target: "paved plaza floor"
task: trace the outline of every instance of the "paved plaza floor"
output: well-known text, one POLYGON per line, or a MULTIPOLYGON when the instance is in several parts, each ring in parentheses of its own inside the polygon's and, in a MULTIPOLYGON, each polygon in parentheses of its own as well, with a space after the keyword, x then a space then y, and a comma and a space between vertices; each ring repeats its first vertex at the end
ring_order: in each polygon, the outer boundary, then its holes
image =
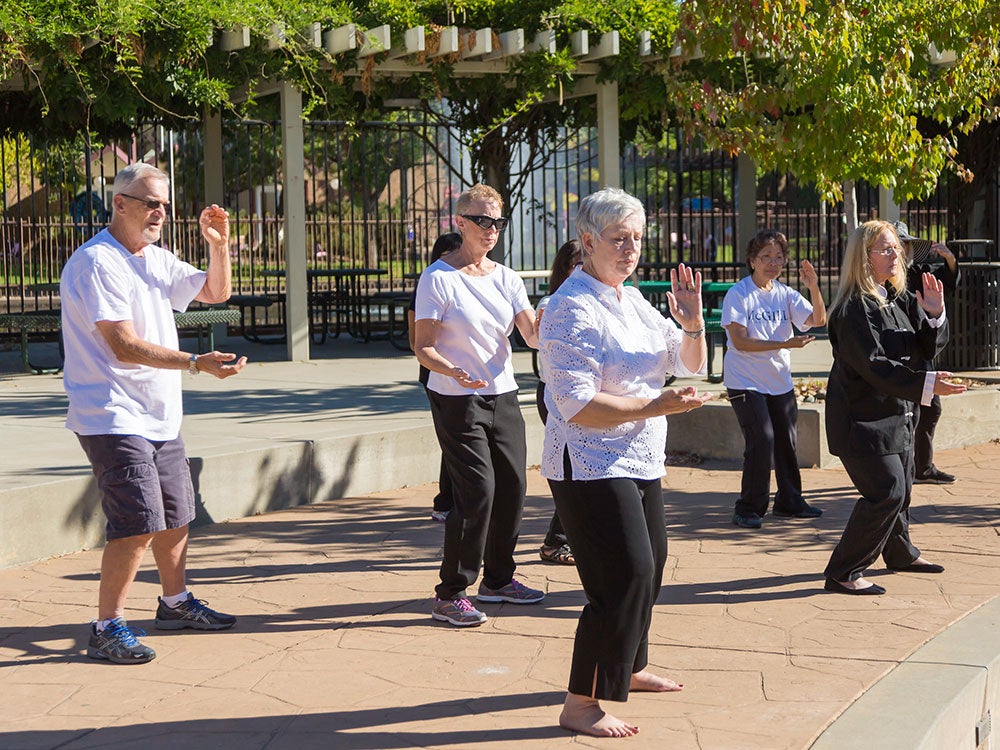
MULTIPOLYGON (((552 508, 547 486, 533 466, 517 559, 522 580, 547 592, 544 602, 534 606, 482 605, 490 620, 480 628, 460 629, 430 619, 430 606, 441 551, 442 527, 429 519, 433 484, 350 497, 194 529, 189 562, 191 590, 212 607, 239 615, 237 627, 225 632, 156 631, 152 622, 159 586, 149 557, 129 596, 127 617, 159 655, 148 665, 118 666, 86 658, 87 623, 95 616, 99 548, 0 570, 0 748, 182 748, 392 750, 399 748, 542 748, 615 746, 680 750, 805 749, 844 709, 929 639, 1000 594, 1000 443, 939 452, 938 466, 960 477, 953 486, 918 485, 913 496, 912 538, 928 558, 947 566, 943 575, 893 574, 876 563, 869 576, 889 590, 884 597, 850 597, 823 592, 822 569, 849 516, 856 495, 842 469, 803 469, 807 500, 825 512, 811 521, 767 518, 761 531, 738 529, 729 522, 741 472, 734 461, 670 467, 664 483, 669 542, 667 572, 650 631, 651 668, 686 685, 682 693, 632 695, 627 704, 607 704, 614 713, 641 726, 640 734, 627 740, 600 740, 571 735, 557 727, 577 619, 585 598, 574 568, 541 563, 537 554, 552 508)), ((316 401, 316 364, 275 364, 292 414, 304 380, 310 387, 298 421, 304 431, 321 422, 315 411, 337 407, 349 418, 364 419, 354 404, 316 401)), ((0 398, 57 387, 56 376, 19 376, 0 383, 0 398)), ((232 419, 220 388, 214 416, 208 408, 187 426, 202 440, 221 422, 232 419)), ((49 478, 66 458, 56 450, 17 471, 49 478)), ((391 385, 412 376, 413 360, 394 358, 379 380, 391 385)), ((8 453, 19 443, 12 416, 3 422, 8 453)), ((56 408, 40 409, 37 417, 57 435, 56 408)), ((234 378, 226 384, 242 410, 248 398, 234 378)), ((40 452, 47 438, 37 433, 32 451, 40 452)), ((437 461, 436 447, 428 446, 428 461, 437 461)))

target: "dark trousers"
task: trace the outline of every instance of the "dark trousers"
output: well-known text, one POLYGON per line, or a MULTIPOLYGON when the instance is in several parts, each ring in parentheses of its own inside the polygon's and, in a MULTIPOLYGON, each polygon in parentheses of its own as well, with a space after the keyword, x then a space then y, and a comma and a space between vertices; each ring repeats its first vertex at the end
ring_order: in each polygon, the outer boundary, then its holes
MULTIPOLYGON (((433 500, 432 506, 434 511, 445 512, 450 512, 454 506, 453 497, 453 493, 450 475, 448 474, 446 460, 442 454, 439 472, 439 490, 433 500)), ((430 392, 426 386, 429 371, 425 374, 423 366, 421 366, 421 382, 424 386, 428 399, 430 399, 430 392)))
POLYGON ((910 452, 880 456, 842 457, 843 464, 855 487, 861 495, 854 508, 839 542, 833 552, 824 573, 827 578, 839 581, 855 580, 862 577, 863 571, 881 555, 889 568, 900 568, 909 565, 921 555, 910 541, 908 512, 913 475, 913 460, 910 452))
POLYGON ((568 690, 574 694, 621 702, 627 700, 631 675, 645 668, 648 661, 648 634, 653 608, 660 590, 667 553, 667 538, 660 480, 643 480, 616 478, 587 481, 563 480, 550 482, 554 499, 573 549, 577 570, 588 600, 581 614, 576 631, 568 690))
POLYGON ((526 450, 523 419, 515 392, 491 396, 446 396, 428 391, 436 432, 452 483, 454 507, 445 524, 444 549, 436 595, 442 599, 464 598, 483 566, 483 584, 495 590, 511 582, 515 568, 513 554, 518 536, 526 488, 526 450))
POLYGON ((914 403, 913 409, 915 422, 914 441, 914 470, 917 477, 926 475, 934 466, 933 442, 935 430, 942 413, 940 396, 934 395, 929 406, 922 406, 918 403, 914 403))
MULTIPOLYGON (((560 520, 558 510, 554 510, 545 538, 543 542, 544 546, 552 548, 560 547, 568 543, 567 537, 560 520)), ((546 386, 545 381, 539 380, 536 389, 536 407, 543 425, 547 422, 548 411, 544 401, 544 397, 546 386)))
POLYGON ((745 444, 741 491, 735 506, 736 513, 743 515, 753 512, 763 517, 767 512, 770 496, 770 476, 773 464, 778 489, 774 501, 774 509, 795 514, 803 508, 801 477, 796 454, 797 428, 797 404, 794 390, 781 395, 770 395, 750 390, 728 389, 729 398, 744 436, 745 444))

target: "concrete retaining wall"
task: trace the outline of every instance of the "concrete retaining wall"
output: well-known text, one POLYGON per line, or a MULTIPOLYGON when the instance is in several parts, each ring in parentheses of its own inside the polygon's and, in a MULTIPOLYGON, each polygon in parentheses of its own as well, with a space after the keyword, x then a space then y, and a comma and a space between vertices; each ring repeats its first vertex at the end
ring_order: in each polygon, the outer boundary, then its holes
MULTIPOLYGON (((708 402, 701 410, 668 417, 668 450, 694 452, 706 458, 728 460, 741 460, 744 448, 743 437, 734 413, 727 401, 708 402)), ((1000 437, 1000 388, 989 387, 942 399, 942 416, 935 435, 935 447, 939 449, 956 448, 985 443, 1000 437)), ((839 464, 839 459, 829 453, 825 430, 825 402, 799 404, 797 453, 800 467, 828 468, 839 464)))
MULTIPOLYGON (((429 425, 316 440, 263 440, 241 443, 239 450, 207 451, 190 455, 198 505, 197 524, 212 523, 308 503, 437 481, 440 456, 433 428, 429 425)), ((103 520, 93 477, 86 473, 46 483, 0 490, 0 568, 95 547, 103 542, 103 520)), ((744 439, 728 402, 707 404, 702 410, 669 417, 668 449, 690 451, 712 459, 741 460, 744 439)), ((944 399, 944 412, 934 444, 940 449, 984 443, 1000 436, 1000 389, 984 389, 944 399)), ((838 462, 826 449, 823 404, 803 404, 799 414, 798 452, 800 466, 825 468, 838 462)), ((527 433, 529 466, 540 463, 543 430, 530 398, 525 398, 524 410, 527 433)))

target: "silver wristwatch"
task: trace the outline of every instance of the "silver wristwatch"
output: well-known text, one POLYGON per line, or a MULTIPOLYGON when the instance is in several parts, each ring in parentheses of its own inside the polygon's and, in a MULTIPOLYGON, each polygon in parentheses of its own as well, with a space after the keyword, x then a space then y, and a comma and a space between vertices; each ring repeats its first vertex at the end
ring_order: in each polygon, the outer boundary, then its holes
POLYGON ((198 367, 197 360, 197 354, 192 353, 189 360, 187 369, 189 374, 193 376, 199 374, 200 371, 198 367))

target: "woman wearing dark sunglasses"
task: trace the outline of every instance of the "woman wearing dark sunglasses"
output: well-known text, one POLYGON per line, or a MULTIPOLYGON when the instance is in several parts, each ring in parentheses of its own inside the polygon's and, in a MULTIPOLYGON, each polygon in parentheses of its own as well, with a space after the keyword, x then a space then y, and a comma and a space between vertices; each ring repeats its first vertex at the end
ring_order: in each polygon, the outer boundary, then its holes
POLYGON ((526 489, 526 450, 523 418, 518 402, 508 337, 515 325, 529 346, 537 347, 533 312, 523 281, 512 270, 488 257, 507 224, 500 196, 492 187, 476 185, 458 197, 454 221, 462 237, 462 246, 429 266, 423 273, 417 287, 414 351, 420 363, 430 370, 427 388, 437 437, 453 484, 454 508, 446 520, 443 557, 432 617, 459 626, 478 626, 488 617, 469 602, 467 590, 484 570, 476 601, 530 604, 543 600, 544 592, 528 588, 513 578, 515 567, 513 554, 518 535, 526 489))

